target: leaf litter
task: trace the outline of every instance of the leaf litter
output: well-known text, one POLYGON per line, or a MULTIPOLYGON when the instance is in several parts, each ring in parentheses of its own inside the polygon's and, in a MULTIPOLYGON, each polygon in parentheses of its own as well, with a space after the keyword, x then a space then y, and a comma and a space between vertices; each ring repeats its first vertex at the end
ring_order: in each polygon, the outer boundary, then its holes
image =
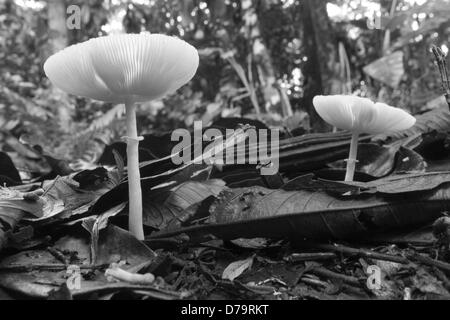
MULTIPOLYGON (((351 183, 340 182, 340 160, 344 158, 349 139, 348 135, 338 133, 334 135, 318 134, 287 138, 280 142, 280 173, 273 177, 260 177, 257 167, 203 165, 189 164, 176 167, 167 156, 141 164, 146 240, 138 241, 127 230, 127 205, 126 171, 119 155, 114 153, 118 169, 95 168, 37 183, 1 188, 0 196, 0 297, 30 297, 44 299, 126 298, 147 299, 448 299, 450 287, 450 230, 448 221, 450 172, 425 172, 428 163, 432 162, 424 151, 428 140, 412 138, 379 144, 384 137, 376 137, 377 143, 360 147, 361 162, 356 177, 365 175, 366 179, 351 183), (368 286, 369 266, 380 271, 381 286, 375 288, 368 286)), ((431 133, 423 128, 423 137, 431 133)), ((412 133, 422 129, 419 125, 412 133)))

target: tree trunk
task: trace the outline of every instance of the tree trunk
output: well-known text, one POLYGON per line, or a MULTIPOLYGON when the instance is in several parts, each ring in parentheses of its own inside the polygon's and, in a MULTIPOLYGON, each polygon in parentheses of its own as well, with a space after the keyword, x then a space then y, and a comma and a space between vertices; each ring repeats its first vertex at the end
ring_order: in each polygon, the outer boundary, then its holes
MULTIPOLYGON (((279 94, 275 87, 276 81, 276 74, 269 49, 263 39, 259 21, 260 21, 259 17, 261 13, 261 7, 268 6, 263 0, 261 5, 254 5, 246 9, 247 10, 244 15, 246 23, 247 33, 252 45, 252 52, 250 58, 254 58, 254 64, 256 67, 261 90, 264 97, 265 106, 265 112, 270 112, 271 107, 281 101, 279 94), (256 18, 254 19, 250 18, 250 16, 256 18)), ((252 60, 248 61, 249 68, 252 68, 252 60)))
MULTIPOLYGON (((64 0, 48 0, 47 7, 48 31, 48 36, 49 34, 47 45, 45 46, 41 55, 44 61, 53 54, 67 47, 68 43, 68 32, 66 24, 66 5, 64 0)), ((72 113, 71 106, 66 103, 60 103, 54 107, 57 109, 55 111, 58 115, 59 124, 64 130, 68 131, 71 126, 72 113)), ((51 95, 61 102, 68 101, 67 94, 53 87, 51 95)))
POLYGON ((62 0, 48 0, 47 8, 48 24, 49 39, 47 52, 48 56, 64 48, 68 45, 68 38, 66 22, 66 3, 62 0))
POLYGON ((334 71, 333 67, 335 64, 337 45, 332 26, 328 16, 326 8, 327 0, 303 0, 300 13, 303 23, 303 31, 302 38, 306 55, 308 60, 305 66, 302 70, 306 79, 302 104, 305 109, 310 114, 312 128, 316 130, 322 130, 327 127, 323 120, 319 117, 314 108, 312 102, 313 96, 324 94, 330 94, 332 86, 332 81, 334 77, 334 71))

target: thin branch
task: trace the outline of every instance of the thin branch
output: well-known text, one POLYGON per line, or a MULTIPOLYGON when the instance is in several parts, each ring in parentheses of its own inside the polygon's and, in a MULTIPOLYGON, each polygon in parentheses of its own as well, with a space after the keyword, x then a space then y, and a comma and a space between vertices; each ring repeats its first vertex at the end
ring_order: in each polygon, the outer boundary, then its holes
POLYGON ((419 262, 426 265, 436 267, 448 273, 450 273, 450 264, 442 261, 432 259, 432 258, 416 253, 410 253, 412 254, 407 254, 407 258, 414 261, 419 262))
POLYGON ((446 56, 442 50, 438 47, 433 45, 432 50, 432 51, 435 56, 436 62, 438 66, 441 77, 442 90, 443 90, 447 103, 450 109, 450 82, 449 77, 446 60, 446 56))
MULTIPOLYGON (((37 271, 61 271, 66 270, 70 266, 66 264, 51 263, 47 264, 39 264, 17 265, 12 265, 0 266, 0 271, 3 272, 17 272, 17 273, 37 271)), ((100 265, 77 265, 82 270, 98 270, 105 269, 110 265, 106 264, 102 264, 100 265)))
POLYGON ((363 257, 372 259, 377 260, 389 261, 402 264, 406 264, 410 261, 403 257, 386 254, 379 253, 372 250, 360 249, 353 248, 342 245, 334 244, 336 245, 328 244, 318 244, 313 247, 323 250, 328 250, 348 255, 353 256, 363 257))
POLYGON ((357 287, 361 285, 362 281, 359 279, 355 277, 342 274, 338 273, 335 272, 322 267, 314 267, 314 268, 308 271, 308 273, 312 273, 318 276, 335 279, 343 281, 343 282, 357 287))

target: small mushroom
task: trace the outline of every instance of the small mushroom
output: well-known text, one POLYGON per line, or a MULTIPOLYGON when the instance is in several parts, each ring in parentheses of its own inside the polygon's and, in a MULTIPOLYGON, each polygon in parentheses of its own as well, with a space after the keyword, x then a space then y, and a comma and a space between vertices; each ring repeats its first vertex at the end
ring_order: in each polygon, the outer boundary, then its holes
POLYGON ((195 75, 199 62, 199 58, 197 50, 185 41, 169 36, 158 34, 140 33, 142 34, 130 34, 114 35, 96 38, 67 47, 48 58, 44 65, 44 70, 47 76, 55 86, 71 94, 108 102, 125 104, 126 111, 127 145, 127 160, 129 195, 129 230, 139 239, 144 239, 142 219, 142 204, 138 152, 138 142, 143 139, 137 135, 135 108, 135 103, 158 99, 176 90, 186 83, 195 75))
POLYGON ((411 127, 415 124, 416 119, 408 113, 401 109, 393 107, 383 103, 374 103, 370 99, 353 96, 339 95, 333 95, 329 96, 318 96, 314 97, 313 102, 315 109, 322 119, 328 123, 338 128, 352 132, 352 136, 349 157, 347 160, 347 165, 345 181, 353 181, 354 173, 357 160, 357 145, 359 134, 363 133, 372 134, 388 133, 405 130, 411 127))

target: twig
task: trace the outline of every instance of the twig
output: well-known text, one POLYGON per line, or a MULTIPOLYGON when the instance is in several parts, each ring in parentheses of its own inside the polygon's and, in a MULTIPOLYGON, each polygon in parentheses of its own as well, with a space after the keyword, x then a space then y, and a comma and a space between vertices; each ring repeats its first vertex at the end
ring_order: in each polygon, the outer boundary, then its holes
POLYGON ((59 179, 60 181, 61 176, 58 175, 53 181, 51 184, 44 192, 41 196, 43 197, 55 186, 58 181, 59 179))
POLYGON ((378 260, 389 261, 398 263, 403 264, 408 264, 409 262, 407 258, 387 254, 383 254, 370 250, 361 249, 357 249, 337 244, 333 245, 329 244, 318 244, 313 247, 323 250, 328 250, 345 254, 368 258, 378 260))
POLYGON ((69 259, 66 258, 63 253, 56 249, 52 247, 48 247, 47 250, 48 252, 54 256, 54 257, 65 265, 67 266, 69 263, 69 259))
POLYGON ((441 77, 442 90, 443 90, 447 103, 450 109, 450 82, 449 77, 446 60, 446 56, 442 50, 438 47, 433 45, 432 50, 432 51, 435 56, 436 62, 438 66, 441 77))
POLYGON ((335 253, 326 252, 322 253, 318 252, 316 253, 294 253, 289 256, 285 258, 286 261, 294 263, 298 262, 311 261, 326 260, 333 259, 337 258, 335 253))
MULTIPOLYGON (((31 264, 29 265, 14 265, 0 266, 0 272, 28 272, 36 270, 41 271, 56 271, 67 270, 68 266, 64 264, 31 264)), ((105 269, 110 265, 106 264, 100 265, 77 265, 82 270, 90 270, 105 269)))
POLYGON ((450 273, 450 264, 442 261, 432 259, 432 258, 416 253, 409 253, 411 254, 407 254, 407 257, 412 260, 419 262, 426 265, 436 267, 446 272, 450 273))
POLYGON ((327 283, 321 280, 305 277, 301 277, 300 280, 302 282, 309 285, 316 286, 324 288, 325 288, 329 285, 327 283))
POLYGON ((349 276, 334 272, 322 267, 315 267, 308 271, 319 276, 321 276, 329 278, 333 278, 338 280, 342 280, 343 282, 354 286, 358 286, 358 288, 361 284, 361 282, 358 278, 351 276, 349 276))

